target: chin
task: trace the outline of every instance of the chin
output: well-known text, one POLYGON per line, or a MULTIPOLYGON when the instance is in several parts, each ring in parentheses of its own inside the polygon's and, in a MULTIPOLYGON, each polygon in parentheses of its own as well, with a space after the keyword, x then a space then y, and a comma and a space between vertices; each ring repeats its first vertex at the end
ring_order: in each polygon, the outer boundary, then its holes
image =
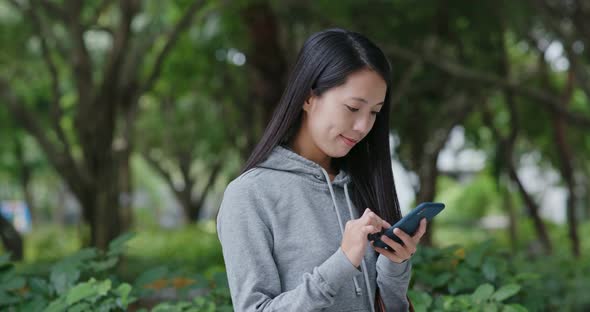
POLYGON ((340 158, 345 156, 349 153, 351 149, 350 148, 342 147, 336 147, 325 151, 325 154, 332 158, 340 158))

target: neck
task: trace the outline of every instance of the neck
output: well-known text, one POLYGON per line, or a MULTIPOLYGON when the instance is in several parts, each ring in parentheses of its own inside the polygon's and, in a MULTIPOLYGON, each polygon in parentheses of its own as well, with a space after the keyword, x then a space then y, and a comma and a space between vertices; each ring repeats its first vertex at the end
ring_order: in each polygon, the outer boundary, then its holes
POLYGON ((338 175, 339 169, 334 167, 332 160, 332 158, 324 153, 308 139, 303 139, 301 132, 288 144, 290 149, 301 156, 314 162, 321 166, 329 174, 334 175, 338 175))

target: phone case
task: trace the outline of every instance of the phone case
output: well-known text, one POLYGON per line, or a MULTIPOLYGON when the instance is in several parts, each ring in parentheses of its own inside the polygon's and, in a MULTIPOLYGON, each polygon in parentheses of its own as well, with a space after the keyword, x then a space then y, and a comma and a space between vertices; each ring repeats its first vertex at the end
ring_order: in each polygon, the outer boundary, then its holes
MULTIPOLYGON (((426 218, 428 222, 444 209, 445 205, 441 203, 423 202, 383 233, 385 235, 402 245, 404 245, 403 241, 393 233, 394 228, 398 228, 406 233, 413 236, 418 229, 421 219, 426 218)), ((381 235, 379 235, 374 241, 374 246, 390 250, 390 247, 380 239, 381 235)))

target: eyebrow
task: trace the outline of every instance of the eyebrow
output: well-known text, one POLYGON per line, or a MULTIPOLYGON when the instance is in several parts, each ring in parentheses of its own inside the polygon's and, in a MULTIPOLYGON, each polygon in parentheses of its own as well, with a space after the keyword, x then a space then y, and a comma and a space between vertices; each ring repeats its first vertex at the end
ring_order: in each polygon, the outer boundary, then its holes
MULTIPOLYGON (((351 99, 366 103, 367 105, 368 103, 368 101, 366 99, 358 97, 351 97, 351 99)), ((384 103, 385 102, 381 102, 377 104, 375 105, 383 105, 384 103)))

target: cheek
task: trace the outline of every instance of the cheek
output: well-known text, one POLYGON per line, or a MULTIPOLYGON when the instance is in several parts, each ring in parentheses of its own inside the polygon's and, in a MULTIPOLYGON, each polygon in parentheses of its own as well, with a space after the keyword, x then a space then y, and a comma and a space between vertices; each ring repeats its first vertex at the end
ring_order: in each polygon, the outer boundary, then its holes
POLYGON ((341 112, 339 112, 338 108, 333 105, 324 105, 328 103, 321 103, 325 104, 317 108, 313 113, 310 119, 311 123, 311 127, 314 132, 316 137, 320 137, 324 138, 331 137, 335 135, 334 131, 338 131, 343 117, 341 112))

